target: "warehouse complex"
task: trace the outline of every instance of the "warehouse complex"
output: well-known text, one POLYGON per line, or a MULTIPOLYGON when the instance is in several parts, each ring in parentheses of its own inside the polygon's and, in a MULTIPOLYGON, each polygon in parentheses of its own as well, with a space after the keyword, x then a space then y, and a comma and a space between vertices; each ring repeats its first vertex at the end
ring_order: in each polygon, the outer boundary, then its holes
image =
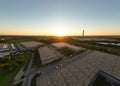
POLYGON ((6 56, 8 56, 12 53, 16 53, 17 51, 20 52, 17 50, 24 51, 35 49, 41 47, 39 46, 44 46, 44 43, 33 41, 29 41, 27 42, 23 42, 15 44, 11 43, 12 44, 0 44, 0 58, 2 58, 6 56))
MULTIPOLYGON (((0 58, 4 58, 5 56, 14 55, 14 53, 18 53, 20 54, 24 52, 30 53, 32 54, 31 59, 28 65, 29 65, 27 71, 25 72, 22 70, 25 68, 21 68, 23 69, 19 71, 14 80, 16 82, 13 84, 16 84, 20 82, 19 80, 23 81, 23 85, 24 86, 30 86, 29 84, 31 84, 33 78, 36 78, 35 83, 36 83, 36 86, 79 86, 93 86, 89 84, 91 83, 91 82, 96 75, 99 70, 101 70, 107 73, 112 76, 113 76, 119 81, 118 79, 120 79, 120 56, 115 55, 98 51, 94 50, 91 50, 80 47, 70 44, 62 42, 58 43, 53 43, 48 45, 44 43, 35 41, 29 41, 25 42, 22 42, 14 44, 0 44, 0 58), (64 50, 69 48, 73 53, 75 50, 75 53, 70 55, 71 56, 66 56, 62 53, 58 51, 60 50, 64 50), (39 58, 36 60, 40 60, 37 62, 40 63, 40 67, 38 67, 34 66, 32 70, 32 66, 35 60, 34 58, 39 58), (40 74, 37 78, 36 75, 36 74, 40 74), (20 78, 23 77, 24 74, 25 78, 23 79, 20 78), (28 85, 25 85, 27 84, 28 82, 28 85), (84 52, 79 52, 82 51, 84 52), (26 84, 24 85, 25 82, 26 84)), ((109 79, 105 80, 108 81, 108 80, 109 79)))
POLYGON ((13 53, 17 52, 17 49, 15 45, 13 44, 0 44, 0 58, 2 58, 6 56, 9 56, 11 54, 9 53, 13 53))

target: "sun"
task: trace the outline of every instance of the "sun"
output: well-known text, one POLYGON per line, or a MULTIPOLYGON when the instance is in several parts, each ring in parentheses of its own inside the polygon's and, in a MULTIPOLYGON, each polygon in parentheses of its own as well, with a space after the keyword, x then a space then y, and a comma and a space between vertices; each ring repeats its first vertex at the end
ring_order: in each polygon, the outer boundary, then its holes
POLYGON ((56 35, 61 37, 64 36, 65 36, 65 31, 63 30, 58 30, 56 33, 56 35))

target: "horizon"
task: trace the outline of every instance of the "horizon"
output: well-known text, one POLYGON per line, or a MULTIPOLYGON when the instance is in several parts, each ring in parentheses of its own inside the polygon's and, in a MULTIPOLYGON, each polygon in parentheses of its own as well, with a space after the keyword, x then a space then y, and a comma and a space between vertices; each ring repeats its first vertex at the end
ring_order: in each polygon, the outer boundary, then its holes
MULTIPOLYGON (((53 37, 65 37, 74 36, 79 37, 83 37, 82 35, 73 35, 63 36, 51 35, 1 35, 0 33, 0 36, 19 36, 17 37, 21 36, 25 37, 24 36, 28 37, 26 36, 30 37, 34 36, 32 37, 40 37, 38 36, 43 37, 41 36, 46 37, 48 36, 53 37)), ((116 37, 120 37, 120 35, 85 35, 84 37, 116 37)))
POLYGON ((120 1, 116 0, 117 1, 109 0, 103 0, 97 1, 99 0, 94 0, 93 2, 85 0, 50 0, 52 1, 46 0, 39 0, 41 1, 35 0, 30 0, 32 1, 25 0, 27 1, 22 0, 18 1, 14 0, 8 1, 10 0, 6 0, 4 1, 0 1, 0 31, 0 35, 9 35, 28 36, 82 36, 82 31, 85 30, 85 36, 120 36, 120 13, 119 8, 120 10, 120 4, 119 6, 120 1))

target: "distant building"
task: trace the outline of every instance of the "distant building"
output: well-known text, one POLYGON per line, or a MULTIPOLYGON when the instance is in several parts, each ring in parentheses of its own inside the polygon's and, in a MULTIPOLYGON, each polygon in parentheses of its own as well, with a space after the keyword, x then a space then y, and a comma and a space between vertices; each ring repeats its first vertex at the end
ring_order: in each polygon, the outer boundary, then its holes
POLYGON ((10 54, 10 52, 0 52, 0 58, 4 58, 5 56, 9 56, 10 54))
POLYGON ((9 49, 10 47, 10 52, 13 53, 14 53, 18 51, 15 45, 14 44, 10 44, 9 49))
POLYGON ((85 49, 77 46, 66 43, 62 42, 58 42, 60 43, 52 43, 51 45, 58 49, 65 48, 67 47, 68 48, 76 52, 85 50, 85 49))
MULTIPOLYGON (((41 42, 31 41, 27 41, 29 42, 21 42, 19 45, 25 49, 22 50, 28 50, 35 49, 41 46, 44 46, 45 44, 41 42)), ((20 48, 20 50, 21 50, 21 49, 20 48)))
POLYGON ((82 36, 83 38, 84 36, 84 31, 83 29, 82 36))
POLYGON ((0 44, 0 58, 2 58, 6 56, 8 56, 13 53, 16 53, 17 51, 17 49, 15 45, 13 44, 0 44))
POLYGON ((0 52, 10 51, 9 50, 8 44, 0 44, 0 52))

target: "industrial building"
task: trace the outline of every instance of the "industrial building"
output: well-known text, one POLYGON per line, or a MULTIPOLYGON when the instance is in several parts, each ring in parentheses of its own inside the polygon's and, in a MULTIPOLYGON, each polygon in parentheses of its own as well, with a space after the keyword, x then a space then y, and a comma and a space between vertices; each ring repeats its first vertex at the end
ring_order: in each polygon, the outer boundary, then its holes
POLYGON ((11 54, 9 53, 13 53, 17 52, 17 49, 15 45, 13 44, 0 44, 0 58, 2 58, 6 56, 9 56, 11 54))
POLYGON ((27 42, 21 42, 20 44, 22 48, 23 46, 24 50, 29 50, 37 48, 44 45, 44 43, 40 42, 33 41, 29 41, 27 42))
POLYGON ((8 44, 0 44, 0 52, 10 51, 9 50, 8 44))
POLYGON ((58 43, 52 43, 52 47, 53 46, 56 48, 60 49, 66 47, 72 50, 77 52, 82 50, 86 50, 85 49, 77 46, 66 43, 62 42, 58 43))
POLYGON ((38 50, 40 57, 42 65, 44 65, 59 59, 62 58, 62 55, 53 49, 47 46, 43 47, 38 48, 38 50))

